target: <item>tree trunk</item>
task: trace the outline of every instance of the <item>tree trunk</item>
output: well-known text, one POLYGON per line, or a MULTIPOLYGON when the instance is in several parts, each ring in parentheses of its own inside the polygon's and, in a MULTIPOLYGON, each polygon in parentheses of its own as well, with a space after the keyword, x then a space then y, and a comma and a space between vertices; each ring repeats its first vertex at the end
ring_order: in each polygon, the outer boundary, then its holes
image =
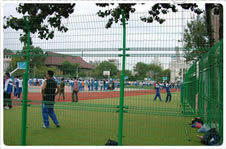
POLYGON ((214 32, 212 26, 212 19, 211 21, 212 15, 212 5, 214 4, 207 4, 209 3, 205 4, 206 16, 206 25, 207 33, 209 40, 209 47, 212 47, 214 43, 214 38, 213 36, 214 32))
POLYGON ((219 27, 219 40, 223 39, 223 7, 221 3, 219 7, 220 7, 220 12, 219 16, 220 14, 219 19, 219 24, 220 22, 219 27))

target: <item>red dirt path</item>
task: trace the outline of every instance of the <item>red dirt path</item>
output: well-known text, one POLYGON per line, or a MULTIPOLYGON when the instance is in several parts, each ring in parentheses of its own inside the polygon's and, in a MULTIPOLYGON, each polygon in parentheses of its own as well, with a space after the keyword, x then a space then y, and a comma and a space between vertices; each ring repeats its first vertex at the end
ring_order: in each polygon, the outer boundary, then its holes
MULTIPOLYGON (((79 100, 87 100, 96 99, 113 98, 120 97, 120 92, 118 91, 104 91, 102 92, 79 92, 78 96, 79 98, 79 100)), ((124 96, 124 97, 131 96, 137 96, 142 95, 155 94, 155 90, 140 90, 134 91, 134 90, 132 91, 125 91, 124 96)), ((36 100, 41 101, 42 98, 40 93, 28 93, 28 99, 32 100, 36 100)), ((71 101, 72 97, 71 98, 71 93, 65 93, 65 101, 71 101)), ((171 89, 171 92, 176 92, 176 89, 171 89)), ((164 90, 159 91, 162 93, 166 93, 166 91, 164 90)), ((63 100, 61 95, 60 101, 64 101, 63 100)), ((55 100, 57 101, 58 95, 55 100)))

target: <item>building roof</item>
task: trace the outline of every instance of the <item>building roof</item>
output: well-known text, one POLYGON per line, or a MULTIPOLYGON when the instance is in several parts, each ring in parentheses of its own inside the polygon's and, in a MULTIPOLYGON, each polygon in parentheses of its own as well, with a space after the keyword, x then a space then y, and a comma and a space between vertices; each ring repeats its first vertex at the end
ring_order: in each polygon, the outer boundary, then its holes
POLYGON ((62 54, 51 52, 50 53, 49 51, 45 53, 48 55, 46 59, 45 60, 45 64, 47 65, 51 65, 60 66, 64 61, 68 61, 74 64, 75 63, 79 63, 81 68, 88 69, 93 69, 96 67, 92 65, 83 60, 82 58, 77 56, 73 56, 62 54))
POLYGON ((7 50, 8 51, 4 50, 4 56, 7 55, 14 55, 16 54, 11 51, 7 50))

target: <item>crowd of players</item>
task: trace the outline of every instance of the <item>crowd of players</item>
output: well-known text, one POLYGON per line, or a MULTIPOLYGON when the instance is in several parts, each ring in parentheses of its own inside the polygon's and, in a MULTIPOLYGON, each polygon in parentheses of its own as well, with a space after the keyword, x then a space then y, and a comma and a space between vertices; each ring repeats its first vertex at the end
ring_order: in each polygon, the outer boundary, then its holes
MULTIPOLYGON (((79 79, 78 82, 79 91, 83 91, 85 90, 85 86, 87 87, 88 91, 95 91, 102 90, 100 91, 109 90, 114 90, 116 88, 116 84, 118 88, 119 86, 119 81, 114 80, 110 79, 94 80, 95 79, 85 80, 79 79)), ((62 81, 63 81, 65 85, 66 86, 70 86, 72 89, 74 85, 74 83, 73 79, 63 79, 65 78, 58 79, 54 77, 54 79, 57 83, 59 86, 62 81)), ((45 79, 41 79, 33 78, 34 79, 29 79, 28 82, 29 86, 42 86, 45 79)))
MULTIPOLYGON (((120 84, 119 80, 108 79, 96 80, 92 79, 88 80, 77 79, 78 85, 78 90, 81 91, 85 91, 85 87, 87 91, 98 91, 98 90, 102 91, 109 90, 113 90, 116 88, 120 88, 120 84)), ((128 81, 124 84, 129 85, 133 85, 142 87, 147 86, 154 86, 155 91, 156 89, 156 94, 154 100, 155 102, 157 97, 162 101, 160 94, 160 90, 165 89, 166 89, 167 95, 166 102, 170 102, 172 97, 171 94, 170 90, 171 88, 175 88, 177 89, 181 87, 178 83, 174 84, 175 83, 169 83, 168 81, 164 82, 158 82, 160 81, 149 83, 151 82, 146 82, 142 81, 142 82, 135 81, 131 82, 128 81)), ((12 90, 14 97, 14 99, 20 100, 23 86, 23 79, 21 75, 19 76, 15 76, 15 78, 10 78, 12 82, 12 90)), ((57 78, 53 77, 53 78, 57 83, 63 90, 65 86, 71 87, 71 91, 73 91, 74 84, 74 80, 72 79, 57 78)), ((30 78, 28 81, 29 86, 42 86, 45 80, 45 79, 30 78)), ((7 89, 10 90, 10 88, 7 89)))

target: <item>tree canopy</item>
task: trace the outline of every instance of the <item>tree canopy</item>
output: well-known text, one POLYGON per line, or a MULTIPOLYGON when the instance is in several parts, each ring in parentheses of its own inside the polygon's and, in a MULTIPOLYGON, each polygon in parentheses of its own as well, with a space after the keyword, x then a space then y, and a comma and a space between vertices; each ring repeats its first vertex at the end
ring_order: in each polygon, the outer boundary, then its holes
POLYGON ((99 79, 100 78, 106 78, 108 77, 103 75, 103 71, 110 71, 110 77, 115 77, 117 75, 118 71, 117 66, 111 62, 105 61, 103 62, 101 62, 95 69, 94 71, 93 69, 93 76, 99 79))
MULTIPOLYGON (((51 39, 54 37, 54 33, 55 29, 62 32, 67 32, 68 28, 62 24, 62 19, 67 18, 73 13, 75 8, 75 4, 58 4, 54 3, 36 4, 37 3, 31 4, 26 4, 21 3, 16 9, 18 13, 29 16, 27 17, 30 25, 31 23, 32 25, 30 28, 31 33, 38 33, 38 37, 41 39, 51 39)), ((166 14, 170 12, 177 12, 179 7, 188 10, 192 11, 195 13, 199 14, 203 12, 196 3, 170 4, 172 3, 156 3, 148 10, 149 16, 145 17, 141 17, 141 21, 149 23, 156 21, 161 24, 166 20, 162 18, 161 19, 160 14, 166 14)), ((121 9, 125 9, 125 16, 126 20, 129 20, 131 14, 135 12, 136 10, 134 6, 138 3, 121 3, 117 4, 113 3, 97 3, 95 4, 100 7, 115 6, 112 8, 110 8, 104 11, 100 10, 96 13, 100 17, 106 17, 110 16, 106 24, 106 28, 110 28, 113 23, 117 23, 121 21, 121 9)), ((25 24, 23 18, 19 18, 12 16, 5 17, 3 18, 5 19, 4 28, 10 28, 17 30, 23 30, 24 34, 21 34, 20 41, 26 43, 26 29, 25 24)), ((221 32, 223 29, 223 8, 221 4, 206 4, 206 12, 208 13, 207 18, 207 27, 209 32, 211 29, 210 16, 209 10, 213 10, 215 14, 221 14, 220 20, 220 37, 222 40, 223 36, 221 32)), ((210 31, 208 36, 212 36, 210 31)), ((144 3, 141 4, 144 5, 144 3)))
MULTIPOLYGON (((195 13, 199 14, 203 12, 201 9, 199 9, 197 4, 195 3, 177 4, 179 5, 167 3, 156 3, 151 7, 149 11, 148 10, 149 16, 147 17, 141 17, 141 20, 148 23, 153 23, 151 22, 156 21, 160 23, 161 24, 166 20, 162 18, 160 18, 160 14, 166 14, 170 12, 170 9, 172 12, 176 12, 178 11, 177 7, 179 6, 183 8, 184 9, 190 9, 190 10, 195 12, 195 13)), ((97 13, 99 17, 105 17, 110 16, 110 17, 106 25, 106 28, 110 28, 113 23, 113 22, 118 23, 119 20, 122 21, 120 18, 121 13, 121 9, 124 9, 125 11, 125 16, 126 20, 129 20, 130 16, 130 13, 133 13, 137 10, 133 7, 138 3, 121 3, 117 4, 111 3, 98 3, 95 5, 102 7, 113 5, 111 6, 116 5, 115 8, 106 10, 104 11, 99 10, 97 13)), ((142 5, 144 4, 143 2, 142 5)))
POLYGON ((135 78, 137 78, 139 80, 144 80, 144 78, 148 78, 151 77, 153 81, 154 80, 162 80, 163 75, 164 76, 168 77, 169 80, 170 78, 170 71, 169 69, 163 70, 164 69, 160 66, 156 64, 146 64, 142 62, 138 62, 134 67, 134 71, 136 72, 135 78))
POLYGON ((65 75, 75 76, 77 74, 79 67, 80 64, 76 63, 74 64, 68 61, 65 61, 61 64, 60 69, 63 73, 65 75))
MULTIPOLYGON (((70 14, 74 13, 74 8, 75 4, 53 4, 55 3, 47 4, 49 3, 41 4, 37 4, 35 3, 31 4, 21 3, 16 9, 17 12, 21 14, 26 15, 28 20, 29 24, 33 24, 30 27, 30 32, 33 33, 38 33, 38 37, 41 39, 52 39, 54 36, 54 31, 57 30, 63 32, 67 32, 68 28, 63 25, 62 23, 62 19, 64 18, 68 18, 70 14)), ((24 43, 26 43, 26 32, 27 30, 25 26, 24 19, 25 18, 18 18, 11 15, 11 16, 7 17, 3 17, 5 18, 5 22, 4 27, 5 28, 11 27, 12 29, 19 30, 23 30, 24 34, 20 34, 20 41, 24 43)))
POLYGON ((206 26, 204 18, 202 18, 198 16, 195 20, 188 23, 187 24, 187 28, 185 29, 184 36, 184 40, 183 38, 184 43, 185 57, 187 62, 190 61, 195 61, 200 59, 203 55, 203 54, 207 52, 207 47, 209 47, 209 37, 207 33, 206 26))
MULTIPOLYGON (((30 66, 29 64, 30 70, 30 72, 32 75, 34 70, 35 72, 35 67, 37 67, 37 68, 45 66, 45 60, 46 56, 41 48, 39 47, 30 46, 30 66)), ((12 61, 10 63, 8 69, 7 67, 7 71, 11 72, 12 71, 17 68, 17 62, 25 62, 26 60, 26 51, 27 47, 25 45, 21 51, 17 51, 15 55, 12 56, 12 61)))

